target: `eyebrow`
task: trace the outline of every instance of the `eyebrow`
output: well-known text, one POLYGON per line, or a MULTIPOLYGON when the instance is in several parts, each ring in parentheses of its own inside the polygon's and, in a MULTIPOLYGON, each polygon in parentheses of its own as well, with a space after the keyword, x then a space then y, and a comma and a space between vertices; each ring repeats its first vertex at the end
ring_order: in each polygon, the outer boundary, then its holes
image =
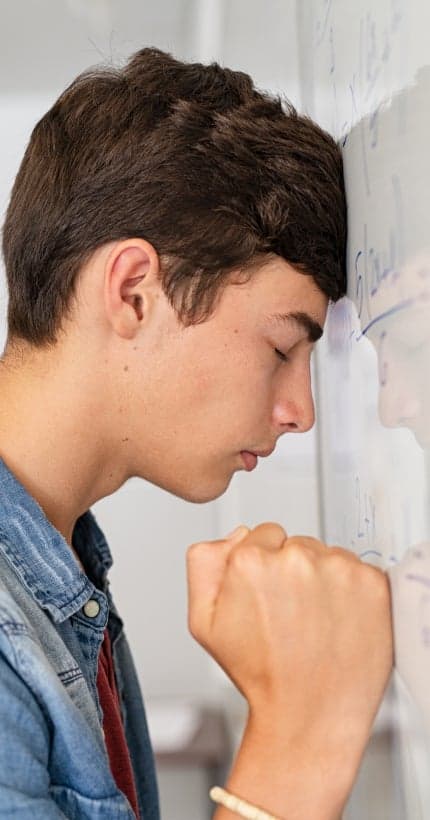
POLYGON ((309 314, 302 312, 294 312, 285 314, 277 313, 269 315, 267 318, 278 323, 293 323, 306 330, 309 341, 313 343, 317 342, 323 334, 323 329, 320 324, 313 319, 309 314))

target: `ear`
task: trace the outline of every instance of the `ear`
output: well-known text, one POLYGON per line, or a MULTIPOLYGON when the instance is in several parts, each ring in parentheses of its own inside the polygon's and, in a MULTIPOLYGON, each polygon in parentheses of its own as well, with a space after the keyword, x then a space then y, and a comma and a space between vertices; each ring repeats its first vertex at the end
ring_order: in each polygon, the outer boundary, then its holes
POLYGON ((132 339, 139 330, 143 322, 147 320, 153 303, 161 286, 159 278, 160 264, 158 254, 150 243, 142 239, 134 238, 116 243, 106 260, 104 282, 104 300, 107 319, 116 333, 124 339, 132 339))

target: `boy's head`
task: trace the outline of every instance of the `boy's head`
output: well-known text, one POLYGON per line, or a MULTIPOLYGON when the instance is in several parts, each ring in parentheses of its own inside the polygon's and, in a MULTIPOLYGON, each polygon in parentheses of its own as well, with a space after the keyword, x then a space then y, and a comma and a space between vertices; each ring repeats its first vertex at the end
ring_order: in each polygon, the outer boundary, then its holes
POLYGON ((324 321, 328 299, 336 300, 344 293, 346 220, 341 155, 332 138, 290 106, 255 89, 249 76, 213 65, 185 64, 156 49, 142 49, 122 69, 104 68, 87 71, 73 82, 35 128, 14 185, 3 232, 3 246, 9 290, 7 357, 20 350, 20 360, 51 357, 70 361, 70 349, 81 355, 82 380, 102 415, 98 429, 108 434, 127 475, 140 475, 190 500, 204 501, 223 493, 235 469, 244 466, 239 451, 270 450, 283 432, 308 429, 314 421, 309 379, 309 358, 313 341, 324 321), (288 321, 269 317, 274 314, 295 314, 288 321))

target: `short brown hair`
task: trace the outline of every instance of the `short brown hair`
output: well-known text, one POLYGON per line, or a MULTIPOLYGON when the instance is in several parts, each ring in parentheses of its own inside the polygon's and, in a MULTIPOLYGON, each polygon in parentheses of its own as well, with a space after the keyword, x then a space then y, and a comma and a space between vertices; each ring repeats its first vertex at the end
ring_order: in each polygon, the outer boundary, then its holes
POLYGON ((78 272, 97 248, 106 242, 134 237, 146 238, 160 255, 163 288, 184 324, 202 321, 212 312, 216 297, 232 270, 245 270, 275 253, 309 276, 334 301, 345 291, 345 254, 346 214, 341 152, 333 139, 307 117, 299 115, 289 102, 256 89, 249 75, 213 64, 185 63, 155 48, 143 48, 121 68, 95 67, 79 75, 35 126, 13 187, 3 231, 3 247, 9 290, 8 324, 9 338, 20 338, 39 346, 55 342, 61 322, 70 305, 78 272))

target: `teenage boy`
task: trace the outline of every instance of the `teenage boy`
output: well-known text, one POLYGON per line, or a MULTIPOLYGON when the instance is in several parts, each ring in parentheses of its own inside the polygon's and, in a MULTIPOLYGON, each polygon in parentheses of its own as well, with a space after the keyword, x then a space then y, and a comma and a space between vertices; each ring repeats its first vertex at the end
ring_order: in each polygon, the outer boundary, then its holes
MULTIPOLYGON (((142 49, 121 69, 93 69, 77 78, 35 127, 15 182, 4 226, 3 247, 9 291, 7 344, 0 365, 0 812, 7 818, 159 818, 152 753, 138 683, 120 619, 108 590, 109 550, 89 508, 133 476, 142 477, 188 501, 205 502, 222 495, 237 469, 252 469, 259 455, 269 455, 282 433, 308 431, 314 420, 309 357, 323 327, 328 303, 344 293, 345 206, 341 156, 332 138, 290 106, 257 91, 247 75, 214 65, 185 64, 156 49, 142 49)), ((218 541, 196 544, 188 550, 189 624, 194 636, 222 666, 249 703, 249 720, 227 786, 230 792, 276 816, 298 820, 338 819, 350 790, 392 665, 390 605, 386 575, 345 551, 306 537, 288 537, 280 525, 268 523, 218 541)), ((217 808, 216 820, 233 818, 244 809, 236 800, 234 808, 217 808)))

